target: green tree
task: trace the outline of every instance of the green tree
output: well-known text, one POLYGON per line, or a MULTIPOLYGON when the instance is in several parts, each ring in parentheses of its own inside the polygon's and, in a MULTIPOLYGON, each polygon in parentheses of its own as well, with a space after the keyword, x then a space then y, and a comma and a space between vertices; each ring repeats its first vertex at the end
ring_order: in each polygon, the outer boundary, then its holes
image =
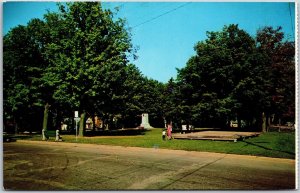
POLYGON ((258 31, 256 40, 243 30, 239 29, 237 25, 230 25, 224 27, 221 32, 207 32, 208 39, 197 43, 195 47, 196 55, 190 58, 185 68, 178 70, 178 75, 177 80, 179 87, 180 93, 179 97, 181 101, 179 105, 183 119, 191 119, 193 123, 204 126, 219 126, 223 127, 233 119, 237 119, 240 127, 242 119, 248 127, 261 128, 263 114, 267 117, 275 113, 279 118, 284 116, 292 118, 294 109, 294 42, 283 41, 284 36, 280 28, 274 29, 269 26, 258 31))
POLYGON ((123 104, 121 113, 120 113, 123 126, 130 127, 137 127, 141 122, 141 113, 149 113, 149 120, 150 124, 154 127, 162 127, 163 123, 164 97, 164 84, 152 79, 143 76, 139 69, 133 64, 126 65, 126 79, 123 85, 124 86, 123 99, 123 104))
POLYGON ((168 123, 172 122, 173 124, 174 129, 177 127, 179 127, 181 123, 180 110, 180 101, 178 100, 179 92, 179 88, 177 82, 172 78, 169 79, 169 80, 164 86, 163 96, 161 97, 161 101, 163 101, 163 110, 162 110, 165 121, 168 123))
POLYGON ((163 127, 164 122, 163 119, 163 100, 164 84, 150 78, 145 77, 142 85, 143 85, 141 93, 142 108, 142 112, 144 113, 148 113, 149 115, 149 122, 151 126, 156 127, 163 127))
POLYGON ((141 118, 140 116, 143 112, 143 103, 142 99, 143 87, 144 79, 145 79, 140 71, 135 65, 131 64, 130 64, 126 66, 126 79, 124 83, 124 87, 125 87, 123 95, 124 95, 124 99, 125 105, 122 107, 124 108, 122 112, 122 121, 125 127, 138 127, 141 122, 141 118))
POLYGON ((278 27, 275 29, 271 27, 265 27, 257 30, 256 40, 258 52, 261 54, 265 61, 264 66, 267 72, 267 73, 263 76, 269 80, 266 90, 269 94, 268 102, 270 107, 265 111, 268 118, 269 117, 273 116, 277 123, 282 119, 285 121, 294 121, 295 111, 295 43, 284 39, 284 34, 281 27, 278 27))
POLYGON ((197 55, 190 58, 186 67, 178 71, 178 80, 180 84, 180 89, 182 93, 182 113, 186 114, 184 118, 190 118, 195 123, 205 126, 223 126, 231 119, 236 116, 240 116, 238 113, 237 99, 233 95, 233 91, 238 83, 246 77, 248 72, 246 68, 249 62, 249 58, 255 49, 255 41, 244 31, 239 29, 237 25, 228 25, 230 26, 225 26, 221 32, 207 32, 208 39, 197 43, 195 49, 197 55), (235 110, 234 105, 237 109, 235 110))
POLYGON ((141 113, 149 113, 149 122, 151 126, 156 127, 163 127, 163 94, 164 88, 164 84, 150 78, 145 77, 135 68, 130 67, 135 73, 134 77, 129 78, 128 82, 126 84, 128 89, 130 89, 125 92, 127 97, 126 104, 124 111, 127 115, 128 120, 127 123, 132 126, 136 126, 140 125, 141 121, 141 113), (131 124, 130 121, 134 121, 131 124))
POLYGON ((41 124, 39 120, 33 118, 41 117, 40 114, 42 112, 41 105, 41 92, 40 85, 38 81, 47 65, 43 58, 42 53, 43 46, 39 40, 42 35, 41 30, 43 30, 43 22, 38 19, 33 19, 25 26, 18 26, 14 28, 5 35, 3 39, 4 46, 3 49, 3 55, 4 97, 4 120, 14 119, 16 127, 20 126, 20 127, 28 129, 29 131, 36 130, 41 124))
POLYGON ((131 52, 130 35, 126 30, 124 20, 120 19, 115 20, 111 11, 102 9, 100 2, 73 2, 75 3, 59 4, 59 13, 49 13, 45 15, 50 32, 51 43, 47 44, 45 55, 48 61, 51 65, 47 70, 43 77, 47 85, 54 86, 53 99, 64 106, 68 106, 72 109, 78 109, 81 113, 80 136, 84 135, 85 116, 87 111, 93 111, 91 102, 97 103, 97 109, 101 109, 101 114, 104 119, 106 114, 109 120, 121 111, 122 95, 123 88, 122 83, 125 79, 125 69, 127 61, 127 53, 131 52))

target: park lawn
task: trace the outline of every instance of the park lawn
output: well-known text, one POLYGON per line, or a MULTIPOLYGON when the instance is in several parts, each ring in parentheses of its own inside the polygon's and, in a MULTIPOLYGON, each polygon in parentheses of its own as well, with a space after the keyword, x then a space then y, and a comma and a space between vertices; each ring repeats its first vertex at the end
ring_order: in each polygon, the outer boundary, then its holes
MULTIPOLYGON (((86 143, 108 145, 127 146, 151 148, 176 149, 178 150, 197 151, 212 152, 234 154, 246 155, 261 156, 283 158, 295 159, 295 133, 285 133, 271 132, 262 134, 258 137, 247 139, 243 141, 234 142, 230 141, 221 141, 199 140, 182 140, 176 139, 163 141, 161 138, 161 129, 154 129, 146 131, 142 135, 120 136, 105 136, 83 137, 78 137, 76 142, 75 136, 71 135, 62 135, 64 142, 81 143, 86 143)), ((31 140, 41 140, 41 135, 31 138, 31 140)), ((54 141, 54 137, 49 141, 54 141)))

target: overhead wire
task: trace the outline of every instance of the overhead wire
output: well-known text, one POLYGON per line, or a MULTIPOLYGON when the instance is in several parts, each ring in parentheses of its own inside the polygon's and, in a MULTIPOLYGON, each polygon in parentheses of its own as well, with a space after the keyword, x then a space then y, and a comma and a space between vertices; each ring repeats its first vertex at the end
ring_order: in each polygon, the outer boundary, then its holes
POLYGON ((144 24, 148 23, 161 17, 177 10, 191 3, 192 2, 186 2, 188 3, 184 3, 184 4, 170 10, 159 15, 149 19, 136 25, 130 28, 132 29, 140 26, 144 24))
MULTIPOLYGON (((145 5, 146 4, 146 5, 147 7, 149 4, 153 7, 151 8, 156 10, 156 12, 161 13, 169 9, 170 6, 174 6, 173 7, 175 6, 171 3, 158 3, 153 5, 153 3, 148 3, 150 2, 146 3, 148 4, 144 3, 141 3, 140 6, 145 6, 145 5), (157 6, 159 7, 154 7, 157 6), (162 8, 161 6, 162 4, 162 8)), ((145 16, 149 16, 149 12, 145 12, 144 10, 144 13, 140 15, 139 13, 139 18, 145 18, 145 16)), ((140 20, 144 20, 146 19, 142 19, 140 20)), ((135 22, 138 23, 140 22, 135 22)))

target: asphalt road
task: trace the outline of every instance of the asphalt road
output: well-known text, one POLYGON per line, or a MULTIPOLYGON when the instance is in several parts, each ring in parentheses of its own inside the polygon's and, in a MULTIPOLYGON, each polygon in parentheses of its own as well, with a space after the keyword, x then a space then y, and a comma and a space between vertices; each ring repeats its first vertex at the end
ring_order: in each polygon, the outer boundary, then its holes
POLYGON ((5 190, 137 190, 182 190, 184 189, 193 190, 278 190, 295 189, 295 160, 247 156, 214 153, 198 152, 192 152, 177 150, 165 150, 158 147, 150 148, 123 147, 85 144, 80 144, 57 142, 40 142, 18 141, 3 144, 3 185, 5 190))

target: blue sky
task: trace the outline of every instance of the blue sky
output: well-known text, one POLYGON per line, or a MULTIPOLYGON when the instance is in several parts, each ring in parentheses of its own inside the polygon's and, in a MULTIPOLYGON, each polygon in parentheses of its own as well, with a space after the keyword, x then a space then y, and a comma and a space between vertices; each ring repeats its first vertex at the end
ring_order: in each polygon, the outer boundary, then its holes
MULTIPOLYGON (((256 31, 261 27, 268 26, 282 26, 288 40, 294 40, 295 18, 295 4, 286 2, 192 2, 105 2, 103 7, 112 9, 117 6, 121 8, 116 16, 126 18, 128 27, 132 27, 131 33, 133 45, 139 47, 137 54, 139 58, 132 62, 138 67, 145 76, 149 77, 162 82, 167 82, 171 77, 175 78, 177 73, 176 68, 183 68, 189 58, 195 54, 193 47, 198 41, 205 40, 207 31, 220 31, 225 25, 234 24, 238 24, 240 28, 248 32, 251 36, 255 36, 256 31)), ((25 26, 29 20, 33 18, 42 18, 47 9, 51 11, 58 11, 54 2, 7 2, 3 4, 3 34, 6 34, 11 28, 20 24, 25 26)))

